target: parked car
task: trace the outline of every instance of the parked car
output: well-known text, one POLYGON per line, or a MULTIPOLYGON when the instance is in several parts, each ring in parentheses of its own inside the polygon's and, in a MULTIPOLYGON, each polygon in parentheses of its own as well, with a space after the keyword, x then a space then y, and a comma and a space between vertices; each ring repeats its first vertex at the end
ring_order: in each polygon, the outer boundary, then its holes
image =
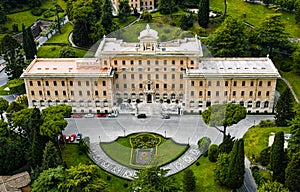
POLYGON ((119 115, 116 113, 112 113, 107 115, 109 116, 107 117, 112 118, 117 117, 119 115))
POLYGON ((94 114, 88 113, 90 114, 85 114, 84 117, 87 118, 93 118, 94 116, 94 114))
POLYGON ((65 136, 64 134, 60 136, 59 141, 61 143, 63 143, 64 140, 66 140, 66 134, 65 136))
POLYGON ((68 142, 70 141, 70 136, 66 136, 65 141, 68 142))
POLYGON ((137 118, 146 118, 147 117, 146 114, 138 114, 137 118))
POLYGON ((76 114, 72 115, 72 118, 82 118, 83 117, 82 114, 76 114))
POLYGON ((80 133, 78 133, 76 137, 76 141, 78 141, 82 138, 82 134, 80 133))
POLYGON ((70 137, 70 142, 74 142, 76 137, 76 134, 72 134, 70 137))
POLYGON ((104 113, 99 113, 98 112, 97 117, 106 117, 106 114, 104 113))
POLYGON ((166 114, 163 114, 162 117, 162 119, 170 119, 170 115, 166 114))

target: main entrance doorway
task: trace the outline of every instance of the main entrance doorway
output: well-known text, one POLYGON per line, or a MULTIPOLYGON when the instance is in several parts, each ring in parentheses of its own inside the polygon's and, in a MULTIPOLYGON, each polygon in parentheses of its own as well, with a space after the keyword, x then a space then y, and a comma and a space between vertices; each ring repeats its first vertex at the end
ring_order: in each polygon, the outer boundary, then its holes
POLYGON ((152 103, 152 95, 151 94, 147 94, 147 103, 152 103))

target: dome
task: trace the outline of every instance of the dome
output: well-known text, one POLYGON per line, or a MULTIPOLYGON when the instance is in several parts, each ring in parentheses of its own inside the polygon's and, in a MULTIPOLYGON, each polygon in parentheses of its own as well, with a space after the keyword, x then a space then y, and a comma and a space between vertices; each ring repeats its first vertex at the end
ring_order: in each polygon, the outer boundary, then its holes
POLYGON ((146 27, 146 29, 140 32, 140 34, 138 38, 139 40, 147 38, 148 40, 149 38, 157 40, 158 38, 158 32, 150 28, 149 24, 147 24, 146 27))

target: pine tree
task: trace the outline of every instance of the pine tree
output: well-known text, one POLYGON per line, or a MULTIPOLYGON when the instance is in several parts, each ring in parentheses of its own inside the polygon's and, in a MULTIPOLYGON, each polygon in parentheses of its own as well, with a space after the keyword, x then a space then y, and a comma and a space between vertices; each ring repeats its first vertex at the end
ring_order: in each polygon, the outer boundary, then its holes
POLYGON ((279 133, 278 131, 275 135, 274 141, 271 148, 270 159, 271 170, 273 171, 273 181, 276 181, 281 183, 284 184, 285 178, 285 167, 286 169, 285 162, 284 143, 284 134, 281 130, 279 133))
POLYGON ((226 182, 228 170, 229 164, 229 154, 224 153, 220 153, 222 154, 219 154, 216 165, 214 172, 214 178, 216 182, 222 185, 226 185, 226 182))
POLYGON ((104 0, 104 5, 103 3, 102 9, 101 22, 103 26, 106 31, 107 34, 111 32, 113 29, 114 25, 112 11, 112 4, 111 0, 104 0))
POLYGON ((275 122, 277 126, 286 126, 288 125, 288 121, 292 120, 294 115, 293 108, 293 97, 291 93, 289 88, 286 88, 278 100, 276 106, 275 122))
POLYGON ((232 135, 228 134, 223 138, 223 142, 219 145, 219 153, 225 153, 229 154, 230 153, 232 149, 234 144, 234 139, 236 138, 232 137, 230 136, 232 135))
POLYGON ((42 166, 43 170, 50 169, 48 168, 53 168, 57 167, 60 163, 60 160, 57 149, 56 149, 54 144, 52 143, 54 142, 49 141, 48 143, 47 141, 45 148, 43 152, 43 157, 42 166))
POLYGON ((235 141, 233 148, 230 154, 228 171, 227 174, 226 185, 231 188, 233 189, 237 189, 241 187, 243 185, 244 179, 245 166, 244 157, 244 143, 243 139, 240 139, 235 141))
POLYGON ((206 28, 207 28, 209 21, 209 0, 200 0, 199 4, 198 13, 198 22, 201 27, 206 28))
POLYGON ((293 154, 292 160, 289 163, 286 169, 286 178, 285 183, 286 187, 288 187, 290 191, 295 192, 299 190, 300 188, 300 152, 293 154))
POLYGON ((36 45, 35 44, 31 29, 30 27, 26 28, 25 27, 24 23, 22 26, 23 45, 23 46, 25 53, 26 59, 30 60, 34 58, 37 53, 36 45))
POLYGON ((183 188, 184 192, 191 192, 195 190, 196 186, 196 177, 194 176, 194 172, 190 169, 186 169, 188 170, 184 171, 183 180, 183 188))

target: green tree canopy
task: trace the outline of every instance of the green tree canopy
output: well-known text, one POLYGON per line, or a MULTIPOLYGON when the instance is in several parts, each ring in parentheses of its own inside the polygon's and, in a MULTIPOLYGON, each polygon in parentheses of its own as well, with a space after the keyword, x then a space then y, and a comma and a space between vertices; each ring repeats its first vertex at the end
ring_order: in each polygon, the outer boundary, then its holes
POLYGON ((23 48, 25 52, 26 59, 28 60, 32 60, 37 54, 36 44, 35 44, 33 36, 31 29, 31 27, 27 27, 27 29, 23 23, 22 28, 23 44, 23 48))
POLYGON ((214 56, 221 57, 238 57, 247 56, 248 54, 246 51, 248 40, 248 36, 246 31, 245 26, 242 21, 235 19, 231 17, 227 17, 223 23, 221 25, 215 32, 209 40, 208 45, 209 43, 210 49, 210 50, 214 56))
POLYGON ((219 154, 219 149, 218 145, 214 144, 213 144, 209 147, 208 156, 209 160, 212 162, 216 162, 219 154))
POLYGON ((62 58, 76 58, 76 53, 74 49, 73 49, 69 46, 64 46, 59 52, 59 57, 62 58))
POLYGON ((43 157, 42 166, 43 170, 46 170, 50 168, 56 168, 60 163, 61 162, 60 159, 58 152, 55 146, 52 141, 48 141, 46 144, 45 148, 43 152, 43 157))
POLYGON ((158 5, 158 9, 161 14, 172 14, 172 13, 177 11, 178 9, 178 8, 175 3, 174 0, 159 0, 158 5))
POLYGON ((227 104, 218 104, 210 106, 202 113, 202 117, 205 123, 210 126, 214 127, 218 130, 223 133, 223 139, 226 135, 226 131, 227 127, 238 123, 238 122, 246 117, 246 111, 245 107, 241 106, 238 104, 229 103, 227 104), (218 127, 223 126, 223 130, 222 130, 218 127))
POLYGON ((280 97, 277 102, 276 107, 275 122, 277 126, 287 126, 289 121, 293 119, 294 115, 293 108, 293 104, 294 100, 291 92, 289 88, 285 88, 285 89, 280 97))
POLYGON ((209 0, 200 0, 198 8, 198 22, 201 27, 206 28, 208 27, 209 19, 209 0))
POLYGON ((292 57, 294 62, 294 66, 293 67, 295 72, 299 75, 300 75, 300 46, 298 46, 298 48, 293 52, 292 57))
POLYGON ((214 170, 214 180, 218 183, 222 185, 226 185, 226 181, 228 172, 229 162, 229 154, 224 153, 220 153, 217 160, 216 166, 214 170))
POLYGON ((4 120, 3 115, 3 114, 7 109, 9 105, 8 101, 1 97, 0 98, 0 111, 1 119, 4 120))
POLYGON ((176 182, 174 177, 166 177, 167 171, 159 168, 160 167, 152 167, 150 168, 142 169, 137 172, 137 177, 133 179, 132 186, 133 190, 137 192, 158 192, 156 191, 165 192, 173 192, 180 191, 180 187, 179 187, 177 182, 176 182))
POLYGON ((288 189, 293 192, 297 192, 300 188, 300 153, 298 152, 293 155, 292 159, 289 163, 286 169, 286 177, 285 184, 288 189))
POLYGON ((193 171, 194 170, 188 169, 184 171, 183 180, 183 191, 186 192, 191 192, 195 190, 196 186, 196 178, 193 171))
POLYGON ((284 184, 285 180, 285 171, 286 165, 285 161, 284 144, 284 134, 281 130, 279 133, 278 131, 275 135, 274 141, 271 147, 270 158, 270 163, 271 169, 273 172, 273 181, 276 181, 281 183, 284 184))
POLYGON ((288 192, 290 191, 286 188, 285 188, 283 184, 276 182, 267 182, 263 184, 258 188, 258 192, 288 192))
POLYGON ((119 18, 122 22, 122 20, 126 20, 127 22, 127 18, 131 13, 132 11, 128 0, 121 0, 119 4, 119 18))

